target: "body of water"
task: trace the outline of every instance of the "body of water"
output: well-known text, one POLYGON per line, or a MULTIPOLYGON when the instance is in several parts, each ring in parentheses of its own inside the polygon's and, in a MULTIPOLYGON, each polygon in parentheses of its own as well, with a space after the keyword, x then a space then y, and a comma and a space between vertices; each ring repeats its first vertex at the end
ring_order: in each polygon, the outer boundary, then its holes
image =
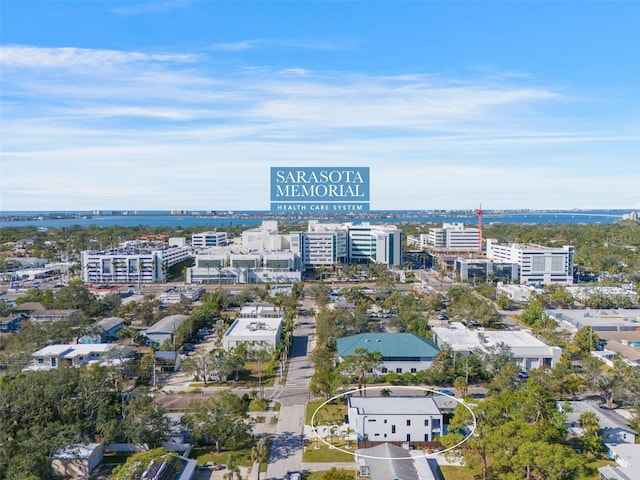
MULTIPOLYGON (((257 226, 264 220, 274 220, 305 223, 310 219, 296 216, 275 216, 265 212, 245 212, 229 213, 222 216, 198 216, 190 214, 176 215, 169 212, 137 212, 133 214, 116 214, 96 215, 91 212, 0 212, 0 227, 21 227, 30 226, 52 228, 58 228, 74 226, 111 226, 116 225, 124 227, 147 226, 175 228, 197 226, 204 228, 236 225, 257 226)), ((614 223, 631 210, 608 210, 578 211, 569 211, 499 213, 486 212, 483 216, 484 225, 495 223, 541 224, 573 224, 614 223)), ((313 217, 323 222, 343 222, 400 223, 404 222, 427 223, 458 222, 468 224, 477 224, 477 217, 469 213, 427 213, 411 211, 388 211, 384 212, 371 212, 365 217, 361 215, 337 217, 313 217)))

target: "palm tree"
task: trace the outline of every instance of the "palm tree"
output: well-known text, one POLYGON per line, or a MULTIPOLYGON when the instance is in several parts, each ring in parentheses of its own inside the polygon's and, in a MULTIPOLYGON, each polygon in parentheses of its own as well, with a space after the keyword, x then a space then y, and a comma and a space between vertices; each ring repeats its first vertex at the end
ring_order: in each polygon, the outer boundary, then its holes
POLYGON ((347 448, 351 448, 351 443, 352 439, 351 438, 351 434, 355 433, 355 431, 353 428, 349 427, 348 426, 344 432, 346 434, 347 442, 347 448))
POLYGON ((238 463, 238 458, 237 454, 229 454, 227 458, 227 462, 226 466, 228 471, 223 475, 223 480, 243 480, 241 474, 240 469, 238 463))
POLYGON ((254 464, 257 463, 258 467, 257 478, 259 479, 260 472, 260 468, 261 464, 267 461, 269 453, 269 449, 264 439, 260 439, 253 448, 251 454, 252 460, 254 464))

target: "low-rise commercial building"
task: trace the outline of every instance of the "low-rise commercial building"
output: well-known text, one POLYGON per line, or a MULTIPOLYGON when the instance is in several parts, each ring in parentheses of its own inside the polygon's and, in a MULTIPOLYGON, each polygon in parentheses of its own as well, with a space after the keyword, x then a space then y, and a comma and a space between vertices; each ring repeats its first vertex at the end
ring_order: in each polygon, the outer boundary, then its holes
POLYGON ((439 354, 439 348, 433 341, 410 333, 364 333, 337 339, 337 347, 338 357, 342 360, 347 356, 354 354, 356 350, 362 348, 371 352, 378 352, 382 355, 383 363, 379 371, 373 372, 377 374, 385 374, 389 372, 401 373, 412 373, 429 368, 433 360, 439 354))
POLYGON ((226 350, 233 348, 242 343, 258 346, 276 346, 280 341, 282 330, 282 318, 256 317, 251 318, 249 317, 242 318, 236 319, 223 336, 223 345, 226 350))
POLYGON ((539 340, 527 330, 509 331, 470 330, 460 323, 454 322, 448 328, 436 327, 432 329, 434 342, 440 347, 447 343, 454 352, 461 354, 469 354, 476 351, 487 352, 498 344, 505 344, 510 348, 516 364, 523 370, 528 370, 544 366, 553 367, 560 359, 562 348, 555 346, 549 346, 539 340))

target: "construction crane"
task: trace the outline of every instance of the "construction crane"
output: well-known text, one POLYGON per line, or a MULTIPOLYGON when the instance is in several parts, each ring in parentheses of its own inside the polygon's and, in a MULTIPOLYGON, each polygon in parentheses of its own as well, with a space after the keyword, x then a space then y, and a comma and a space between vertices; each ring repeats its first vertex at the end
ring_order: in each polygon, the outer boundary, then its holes
POLYGON ((481 203, 479 208, 474 210, 474 213, 476 213, 478 217, 478 254, 482 256, 482 242, 483 238, 482 229, 482 215, 483 213, 481 203))

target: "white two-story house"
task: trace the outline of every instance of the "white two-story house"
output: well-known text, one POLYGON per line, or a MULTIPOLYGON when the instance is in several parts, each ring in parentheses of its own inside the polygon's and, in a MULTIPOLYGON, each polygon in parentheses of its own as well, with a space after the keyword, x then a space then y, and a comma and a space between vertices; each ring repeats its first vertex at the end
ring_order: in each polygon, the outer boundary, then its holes
POLYGON ((432 442, 436 437, 444 435, 443 416, 433 398, 424 396, 420 397, 364 397, 350 396, 348 403, 348 414, 349 426, 355 430, 359 441, 370 442, 398 442, 405 443, 432 442))

